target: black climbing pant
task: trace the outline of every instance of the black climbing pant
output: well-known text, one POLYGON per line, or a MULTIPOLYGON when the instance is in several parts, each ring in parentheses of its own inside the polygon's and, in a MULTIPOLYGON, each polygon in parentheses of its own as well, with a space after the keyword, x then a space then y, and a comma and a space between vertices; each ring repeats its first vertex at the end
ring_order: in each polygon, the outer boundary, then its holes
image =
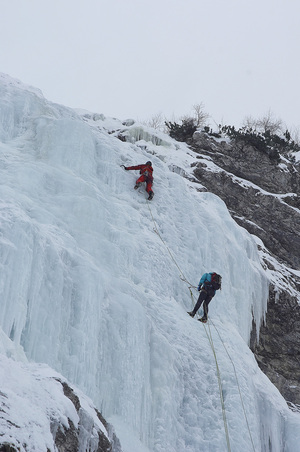
POLYGON ((208 310, 208 305, 212 299, 214 295, 214 290, 211 288, 204 288, 206 289, 201 289, 197 302, 193 310, 193 314, 195 315, 200 307, 203 301, 204 318, 207 318, 208 310))

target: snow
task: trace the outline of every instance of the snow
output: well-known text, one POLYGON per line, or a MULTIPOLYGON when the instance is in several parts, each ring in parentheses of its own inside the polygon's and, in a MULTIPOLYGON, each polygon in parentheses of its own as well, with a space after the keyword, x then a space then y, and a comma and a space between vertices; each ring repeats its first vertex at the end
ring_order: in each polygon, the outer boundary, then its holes
POLYGON ((265 270, 269 281, 274 287, 277 293, 277 298, 279 298, 280 292, 284 291, 289 292, 291 296, 297 300, 300 305, 300 294, 296 284, 295 283, 295 276, 300 277, 300 271, 286 266, 276 260, 268 251, 264 246, 263 242, 257 236, 253 236, 257 243, 262 264, 263 263, 269 263, 265 270))
MULTIPOLYGON (((62 384, 67 380, 45 364, 29 363, 20 347, 9 340, 1 329, 0 380, 0 392, 1 414, 0 420, 1 444, 6 443, 15 445, 22 452, 29 451, 52 451, 57 450, 53 443, 52 429, 57 429, 61 426, 68 428, 70 420, 78 429, 79 418, 73 403, 64 395, 62 384)), ((77 389, 75 393, 79 399, 82 411, 81 416, 83 420, 85 412, 98 428, 108 437, 108 432, 97 416, 92 402, 77 389)), ((84 439, 84 430, 85 426, 81 421, 81 444, 87 447, 91 442, 90 435, 84 439)), ((94 435, 97 439, 97 431, 94 435)))
POLYGON ((296 151, 298 152, 293 153, 294 158, 295 156, 295 161, 298 162, 300 161, 300 151, 296 151))
MULTIPOLYGON (((1 337, 2 367, 15 377, 5 381, 5 390, 10 396, 6 401, 12 406, 30 406, 30 397, 36 389, 36 409, 43 414, 57 403, 60 415, 75 418, 70 406, 65 406, 56 387, 47 388, 49 399, 42 400, 41 392, 45 387, 48 373, 57 372, 86 394, 115 428, 124 452, 226 451, 229 440, 232 452, 251 451, 295 452, 299 450, 300 430, 300 414, 291 411, 277 390, 260 370, 248 346, 253 316, 258 327, 263 320, 267 306, 268 276, 262 267, 255 239, 233 221, 224 203, 216 195, 197 191, 197 185, 192 183, 192 165, 198 157, 191 150, 162 133, 129 121, 122 121, 99 114, 76 111, 50 102, 33 90, 2 73, 0 80, 0 171, 1 181, 0 214, 1 296, 0 325, 4 332, 1 337), (222 275, 223 286, 209 306, 210 323, 206 326, 186 315, 197 299, 196 287, 202 274, 208 271, 216 271, 222 275), (133 191, 138 172, 124 170, 119 166, 143 163, 150 159, 154 167, 154 199, 148 204, 144 187, 133 191), (30 372, 34 376, 42 369, 45 378, 39 378, 40 390, 26 384, 30 372), (130 141, 124 142, 117 138, 120 133, 125 134, 130 141)), ((38 441, 49 442, 41 413, 41 426, 30 425, 37 450, 45 450, 38 441)))

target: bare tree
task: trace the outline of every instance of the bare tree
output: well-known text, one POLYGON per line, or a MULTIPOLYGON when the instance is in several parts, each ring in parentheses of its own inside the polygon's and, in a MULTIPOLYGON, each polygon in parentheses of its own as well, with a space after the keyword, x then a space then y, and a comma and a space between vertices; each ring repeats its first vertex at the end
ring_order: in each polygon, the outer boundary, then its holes
POLYGON ((197 104, 193 105, 192 110, 192 114, 187 114, 185 115, 180 117, 181 122, 184 123, 191 123, 198 128, 202 127, 207 124, 206 123, 210 116, 209 114, 204 111, 204 107, 203 103, 199 103, 201 104, 197 104))
POLYGON ((242 125, 248 129, 256 129, 256 126, 257 120, 256 120, 250 116, 248 116, 244 118, 243 123, 242 125))
MULTIPOLYGON (((191 124, 197 128, 203 127, 206 123, 210 116, 209 114, 205 112, 203 103, 193 105, 192 115, 185 115, 179 118, 183 125, 191 124)), ((140 121, 143 124, 147 126, 166 133, 170 133, 166 125, 167 122, 172 123, 170 122, 176 123, 179 121, 174 117, 174 113, 171 121, 167 121, 163 114, 161 112, 154 115, 148 120, 140 121)))
POLYGON ((201 102, 202 103, 193 105, 193 109, 195 117, 196 125, 198 127, 202 127, 207 124, 206 123, 210 117, 210 116, 204 109, 204 104, 201 102))
POLYGON ((297 145, 300 145, 300 130, 299 126, 297 127, 293 127, 290 132, 291 138, 297 145))
POLYGON ((244 120, 243 124, 245 127, 253 129, 264 133, 268 131, 272 134, 279 133, 277 132, 282 132, 283 125, 283 121, 279 118, 275 118, 274 114, 269 109, 268 112, 262 117, 258 119, 254 119, 250 116, 247 116, 244 120))
POLYGON ((149 127, 153 128, 157 130, 164 131, 165 118, 161 112, 159 112, 151 117, 150 119, 142 122, 145 125, 149 127))
POLYGON ((261 119, 258 119, 257 124, 258 128, 262 129, 264 132, 269 131, 273 134, 282 131, 283 121, 279 118, 275 118, 275 117, 271 111, 270 109, 261 119))

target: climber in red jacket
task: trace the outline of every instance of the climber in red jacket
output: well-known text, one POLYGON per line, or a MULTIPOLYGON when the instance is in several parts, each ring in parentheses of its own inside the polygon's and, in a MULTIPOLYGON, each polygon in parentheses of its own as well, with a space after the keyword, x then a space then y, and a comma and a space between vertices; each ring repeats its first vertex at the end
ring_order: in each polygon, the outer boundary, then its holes
POLYGON ((153 175, 153 169, 151 161, 147 161, 146 164, 143 164, 134 166, 126 167, 124 165, 120 165, 126 170, 140 170, 140 177, 136 180, 136 184, 133 189, 137 189, 144 182, 146 182, 146 190, 149 196, 147 200, 151 200, 153 198, 154 194, 152 190, 153 178, 152 173, 153 175))

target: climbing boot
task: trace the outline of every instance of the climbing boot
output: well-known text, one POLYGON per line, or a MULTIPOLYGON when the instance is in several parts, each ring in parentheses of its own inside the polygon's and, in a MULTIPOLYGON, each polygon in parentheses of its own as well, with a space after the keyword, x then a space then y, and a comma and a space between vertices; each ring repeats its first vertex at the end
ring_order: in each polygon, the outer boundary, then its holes
POLYGON ((195 314, 192 310, 191 312, 187 312, 192 318, 196 315, 195 314))
POLYGON ((207 323, 207 318, 203 316, 204 317, 197 319, 203 323, 207 323))
POLYGON ((154 195, 155 194, 151 191, 150 193, 149 191, 149 195, 148 200, 152 200, 152 199, 154 195))
POLYGON ((135 190, 139 188, 141 184, 142 183, 137 183, 134 187, 135 190))

